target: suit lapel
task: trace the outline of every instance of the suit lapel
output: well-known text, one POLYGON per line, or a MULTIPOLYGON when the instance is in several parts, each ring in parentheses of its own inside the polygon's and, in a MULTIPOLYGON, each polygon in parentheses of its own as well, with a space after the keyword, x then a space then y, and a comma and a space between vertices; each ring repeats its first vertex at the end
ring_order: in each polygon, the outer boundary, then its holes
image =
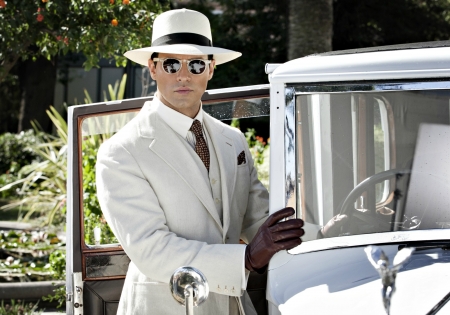
POLYGON ((220 169, 222 191, 223 209, 223 234, 224 242, 230 223, 230 206, 233 195, 235 183, 236 182, 237 160, 234 147, 235 145, 233 139, 225 134, 226 130, 211 117, 208 114, 204 113, 203 120, 208 131, 216 153, 220 169))
POLYGON ((187 150, 186 146, 181 142, 183 141, 159 116, 156 112, 150 108, 151 103, 147 102, 143 108, 139 123, 140 135, 141 137, 153 139, 149 148, 169 165, 186 183, 196 195, 214 219, 219 227, 222 229, 222 225, 211 195, 211 189, 207 184, 199 171, 194 171, 199 168, 192 156, 187 150))

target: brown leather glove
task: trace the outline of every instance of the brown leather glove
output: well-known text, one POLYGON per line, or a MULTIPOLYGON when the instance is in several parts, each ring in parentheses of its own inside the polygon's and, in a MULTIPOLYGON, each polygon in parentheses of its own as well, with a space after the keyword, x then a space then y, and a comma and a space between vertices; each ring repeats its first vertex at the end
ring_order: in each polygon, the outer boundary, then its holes
POLYGON ((329 220, 325 226, 324 226, 318 231, 317 238, 321 238, 336 237, 341 233, 341 227, 346 223, 348 218, 347 215, 343 214, 338 214, 329 220))
POLYGON ((304 235, 304 231, 302 228, 304 222, 300 219, 292 219, 281 222, 277 222, 296 213, 293 208, 288 207, 278 211, 269 216, 265 222, 260 227, 253 240, 247 245, 245 253, 245 268, 250 271, 255 271, 259 273, 264 273, 270 260, 274 254, 281 250, 291 249, 302 243, 300 237, 304 235))

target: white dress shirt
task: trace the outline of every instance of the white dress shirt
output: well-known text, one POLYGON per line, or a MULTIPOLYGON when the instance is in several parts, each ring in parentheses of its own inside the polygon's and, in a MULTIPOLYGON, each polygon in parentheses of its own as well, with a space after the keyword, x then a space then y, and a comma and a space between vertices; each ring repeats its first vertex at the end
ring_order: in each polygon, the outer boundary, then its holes
POLYGON ((207 146, 208 143, 204 129, 203 120, 202 104, 200 104, 200 110, 194 118, 191 118, 163 104, 156 95, 153 100, 153 105, 156 109, 161 118, 177 133, 190 144, 193 149, 195 150, 196 139, 194 133, 190 129, 194 120, 199 120, 202 125, 203 133, 207 146))

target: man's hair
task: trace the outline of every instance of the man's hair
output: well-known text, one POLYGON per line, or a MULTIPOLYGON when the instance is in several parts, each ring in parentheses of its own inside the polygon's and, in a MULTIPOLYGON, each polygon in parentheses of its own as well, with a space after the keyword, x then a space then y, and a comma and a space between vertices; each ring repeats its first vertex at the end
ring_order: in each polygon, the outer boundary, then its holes
MULTIPOLYGON (((159 54, 160 53, 155 52, 153 53, 152 54, 150 58, 153 62, 154 57, 155 58, 158 58, 159 54)), ((156 63, 158 62, 154 62, 155 67, 156 65, 156 63)))

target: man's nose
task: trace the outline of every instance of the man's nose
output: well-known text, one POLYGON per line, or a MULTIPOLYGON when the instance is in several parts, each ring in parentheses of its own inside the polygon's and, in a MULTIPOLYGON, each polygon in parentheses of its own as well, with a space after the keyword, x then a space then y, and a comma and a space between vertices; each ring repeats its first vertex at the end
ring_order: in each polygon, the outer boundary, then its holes
POLYGON ((181 68, 177 73, 177 80, 181 82, 184 81, 188 81, 192 78, 190 76, 191 74, 188 70, 188 66, 186 60, 185 62, 183 59, 181 68))

